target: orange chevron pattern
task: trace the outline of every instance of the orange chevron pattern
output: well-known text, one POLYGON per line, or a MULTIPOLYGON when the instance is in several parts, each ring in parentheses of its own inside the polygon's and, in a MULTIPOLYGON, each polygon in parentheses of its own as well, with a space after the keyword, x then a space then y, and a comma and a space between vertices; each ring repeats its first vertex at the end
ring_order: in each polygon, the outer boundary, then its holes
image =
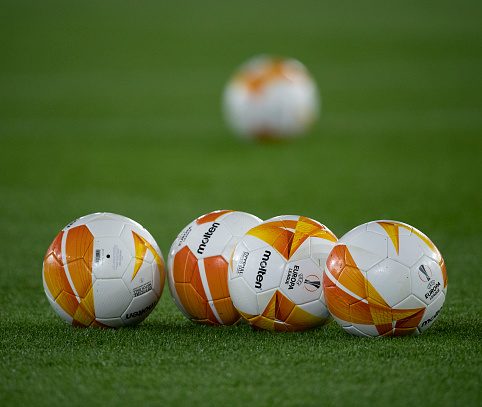
POLYGON ((398 230, 400 226, 414 234, 422 240, 430 249, 436 256, 436 259, 442 271, 444 284, 444 289, 447 285, 448 281, 446 267, 444 260, 439 250, 429 238, 424 234, 415 228, 402 223, 396 222, 377 222, 385 229, 388 235, 391 239, 396 249, 397 253, 399 252, 399 235, 398 230))
POLYGON ((397 255, 399 252, 399 224, 392 222, 377 222, 379 225, 383 227, 387 234, 390 238, 395 248, 397 255))
POLYGON ((89 229, 84 224, 68 231, 66 240, 65 255, 68 265, 69 273, 77 294, 82 298, 84 298, 90 290, 92 286, 92 269, 93 247, 93 236, 89 229))
POLYGON ((194 320, 204 320, 212 318, 215 319, 214 315, 210 311, 206 296, 199 273, 199 268, 196 257, 186 245, 174 256, 173 275, 175 285, 175 289, 181 303, 188 314, 192 316, 194 320))
POLYGON ((266 86, 270 83, 276 80, 292 80, 293 75, 299 75, 303 72, 280 59, 273 58, 266 61, 264 65, 258 69, 243 71, 236 76, 235 80, 243 83, 252 93, 258 93, 266 86))
POLYGON ((200 273, 198 261, 196 257, 186 245, 175 255, 172 269, 175 289, 180 302, 193 321, 213 325, 224 324, 228 325, 236 323, 241 317, 234 307, 230 298, 227 280, 228 264, 222 256, 215 256, 203 259, 205 273, 208 287, 204 286, 200 273), (218 320, 211 307, 210 302, 211 301, 219 318, 218 320), (211 296, 210 300, 205 292, 209 290, 211 296))
POLYGON ((447 275, 446 266, 443 258, 439 250, 429 238, 424 234, 415 228, 410 228, 405 225, 399 225, 409 230, 410 230, 424 242, 435 254, 442 271, 444 283, 444 288, 447 287, 448 280, 447 275))
POLYGON ((204 263, 207 280, 212 299, 217 312, 222 321, 223 324, 229 325, 233 324, 239 320, 240 316, 232 303, 230 296, 227 277, 228 273, 228 264, 222 256, 215 256, 204 259, 204 263))
POLYGON ((448 280, 446 266, 443 258, 441 258, 440 265, 442 272, 444 284, 444 288, 447 287, 448 280))
POLYGON ((153 256, 157 264, 159 271, 161 275, 161 291, 163 288, 164 280, 164 272, 165 274, 164 266, 164 262, 162 258, 150 243, 142 237, 133 231, 132 232, 134 241, 135 253, 135 258, 136 258, 133 272, 131 280, 133 280, 142 266, 146 252, 149 250, 153 256))
POLYGON ((323 278, 323 284, 326 303, 331 313, 339 319, 356 324, 374 325, 380 335, 388 336, 409 335, 415 331, 423 316, 426 308, 404 309, 392 309, 378 292, 365 277, 356 265, 346 245, 339 245, 331 252, 327 262, 328 271, 338 284, 331 280, 326 272, 323 278))
POLYGON ((72 319, 72 324, 76 326, 105 326, 95 320, 95 313, 92 286, 92 269, 93 237, 87 226, 81 225, 66 231, 61 231, 53 241, 44 258, 44 278, 48 290, 55 301, 72 319), (67 275, 67 269, 62 260, 62 242, 65 233, 65 257, 68 263, 69 276, 73 284, 72 288, 67 275), (75 293, 73 287, 77 291, 78 297, 75 293))
POLYGON ((219 211, 214 211, 210 213, 204 215, 196 219, 196 223, 198 224, 202 224, 206 223, 213 222, 220 217, 228 213, 230 213, 234 211, 232 210, 217 210, 219 211))
POLYGON ((261 224, 251 229, 247 234, 258 238, 266 242, 278 251, 287 261, 309 237, 314 237, 323 238, 333 242, 337 241, 336 236, 323 225, 307 217, 300 216, 297 220, 283 220, 267 222, 261 224))
POLYGON ((278 290, 273 295, 262 314, 258 316, 250 315, 245 313, 241 313, 245 319, 247 319, 252 326, 256 328, 274 331, 299 331, 308 329, 323 324, 324 320, 309 313, 296 305, 278 290))
POLYGON ((58 297, 62 291, 64 291, 74 296, 74 293, 67 278, 62 260, 61 249, 61 244, 64 232, 62 230, 56 237, 48 249, 44 259, 44 278, 48 289, 53 299, 57 300, 58 297))

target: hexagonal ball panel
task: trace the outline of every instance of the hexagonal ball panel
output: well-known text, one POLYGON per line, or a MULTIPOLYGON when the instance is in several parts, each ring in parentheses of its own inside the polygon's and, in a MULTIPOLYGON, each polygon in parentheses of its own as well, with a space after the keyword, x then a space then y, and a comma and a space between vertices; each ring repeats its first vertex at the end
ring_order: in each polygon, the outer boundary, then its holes
POLYGON ((96 238, 103 237, 120 237, 121 233, 125 226, 125 223, 122 221, 109 219, 105 219, 99 218, 101 219, 96 219, 87 223, 87 226, 92 233, 96 238))
POLYGON ((425 313, 418 327, 420 334, 432 326, 435 321, 439 317, 441 310, 442 312, 443 305, 445 301, 445 295, 442 291, 430 305, 428 305, 425 313))
POLYGON ((411 279, 411 291, 415 296, 428 305, 435 301, 438 295, 442 293, 444 286, 442 271, 438 263, 431 258, 424 255, 419 261, 417 261, 410 271, 411 279))
POLYGON ((387 246, 388 246, 387 239, 389 238, 373 232, 365 232, 358 234, 352 238, 348 239, 348 242, 345 243, 357 266, 363 270, 367 270, 380 260, 387 258, 388 251, 387 246))
POLYGON ((133 295, 135 294, 139 295, 153 289, 153 264, 146 262, 142 262, 138 259, 131 259, 130 263, 123 275, 122 279, 129 290, 133 295), (136 263, 138 267, 134 276, 134 274, 136 263))
POLYGON ((293 252, 290 253, 290 260, 295 261, 310 258, 311 252, 311 245, 310 238, 307 238, 296 250, 293 254, 293 252))
POLYGON ((351 240, 358 236, 358 235, 366 232, 367 228, 367 223, 360 225, 352 229, 343 235, 338 241, 343 244, 347 244, 351 243, 351 240))
POLYGON ((117 237, 96 237, 94 241, 93 265, 92 271, 96 278, 120 278, 122 277, 131 261, 132 256, 130 252, 126 247, 123 241, 117 237))
POLYGON ((231 232, 227 226, 221 221, 214 220, 216 221, 200 224, 196 224, 186 240, 186 244, 197 258, 204 258, 218 255, 222 253, 227 243, 232 237, 231 232))
POLYGON ((243 278, 236 278, 228 281, 229 290, 231 295, 231 299, 234 305, 239 311, 253 315, 258 315, 258 309, 257 294, 251 289, 243 278))
POLYGON ((281 291, 293 302, 298 305, 313 301, 318 299, 321 297, 322 289, 321 285, 322 279, 323 269, 318 266, 310 257, 295 261, 290 261, 286 266, 280 284, 281 291))
MULTIPOLYGON (((367 276, 368 280, 373 287, 389 306, 392 306, 400 302, 406 298, 411 294, 410 269, 396 261, 390 259, 386 259, 369 270, 368 269, 367 276)), ((376 298, 379 296, 376 293, 372 292, 370 286, 368 286, 368 296, 372 298, 376 298)))
POLYGON ((125 325, 134 325, 139 323, 145 319, 153 310, 157 304, 158 298, 153 291, 149 291, 139 296, 134 297, 132 301, 129 305, 126 310, 122 315, 123 320, 125 325))
POLYGON ((388 244, 388 257, 397 261, 409 267, 411 267, 423 256, 423 252, 416 238, 412 235, 400 235, 399 238, 399 243, 398 252, 393 244, 388 244))
POLYGON ((331 317, 329 312, 324 302, 321 298, 319 298, 315 300, 301 305, 299 307, 305 311, 309 312, 311 314, 320 318, 326 319, 330 319, 331 317))
POLYGON ((268 304, 272 298, 276 293, 277 289, 272 289, 270 290, 264 291, 256 295, 258 306, 259 314, 262 314, 265 310, 268 304))
POLYGON ((245 235, 240 241, 251 251, 252 251, 263 248, 267 246, 267 243, 263 240, 251 235, 245 235))
POLYGON ((253 215, 243 212, 236 211, 227 214, 223 216, 222 221, 226 226, 229 230, 231 235, 238 238, 244 236, 247 231, 252 228, 256 226, 262 222, 259 218, 253 215))
POLYGON ((94 293, 94 305, 96 316, 96 318, 112 318, 121 317, 133 298, 133 297, 124 283, 120 278, 116 279, 99 279, 95 282, 93 287, 94 293))
MULTIPOLYGON (((245 260, 245 265, 243 273, 243 278, 250 287, 258 293, 279 287, 286 262, 284 258, 273 248, 265 244, 265 247, 249 252, 249 256, 245 260)), ((237 265, 233 263, 233 267, 236 269, 237 265)))
POLYGON ((317 264, 323 269, 325 266, 326 261, 332 249, 335 247, 336 243, 328 240, 314 237, 309 237, 310 252, 310 256, 315 262, 317 264))

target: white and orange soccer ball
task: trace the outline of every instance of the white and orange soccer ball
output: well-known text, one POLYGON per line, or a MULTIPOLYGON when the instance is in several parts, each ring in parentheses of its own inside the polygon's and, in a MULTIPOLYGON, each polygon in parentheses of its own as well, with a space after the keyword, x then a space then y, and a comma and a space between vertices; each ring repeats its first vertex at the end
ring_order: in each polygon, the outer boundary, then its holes
POLYGON ((184 228, 173 243, 170 250, 168 260, 168 280, 171 293, 175 303, 185 316, 194 322, 215 325, 230 325, 236 323, 241 317, 233 306, 229 293, 227 280, 228 264, 233 248, 240 238, 250 229, 262 221, 255 216, 244 212, 225 210, 219 210, 204 215, 196 219, 184 228))
POLYGON ((355 228, 342 237, 327 259, 323 282, 326 303, 331 314, 345 331, 355 335, 371 337, 384 336, 395 336, 419 334, 429 328, 439 315, 445 300, 447 289, 447 274, 444 261, 439 251, 427 236, 412 226, 399 222, 387 220, 366 223, 355 228))
POLYGON ((279 331, 299 331, 325 324, 331 319, 325 304, 321 284, 324 265, 328 255, 337 240, 336 236, 325 226, 309 218, 301 216, 280 216, 268 220, 249 230, 236 246, 230 263, 229 274, 229 287, 233 303, 242 316, 255 328, 279 331))
POLYGON ((162 293, 165 279, 164 263, 161 251, 151 234, 138 223, 126 217, 110 213, 95 213, 80 218, 69 224, 58 234, 46 252, 43 263, 43 279, 44 289, 51 306, 62 319, 76 326, 118 327, 136 324, 144 320, 155 307, 162 293))
POLYGON ((226 121, 229 125, 240 137, 250 139, 283 139, 296 137, 305 133, 318 117, 319 107, 319 93, 315 82, 303 64, 295 59, 276 58, 267 56, 258 56, 250 60, 241 66, 225 87, 223 104, 226 121))

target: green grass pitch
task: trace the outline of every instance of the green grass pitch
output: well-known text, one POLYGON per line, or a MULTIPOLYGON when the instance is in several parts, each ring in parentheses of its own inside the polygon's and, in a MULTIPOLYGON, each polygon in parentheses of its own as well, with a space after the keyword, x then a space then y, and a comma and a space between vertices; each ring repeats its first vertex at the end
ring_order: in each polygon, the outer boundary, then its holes
POLYGON ((482 89, 482 6, 477 1, 376 2, 302 0, 295 2, 193 2, 53 2, 1 1, 0 26, 0 405, 111 405, 416 406, 481 406, 481 273, 482 219, 481 215, 482 89), (244 210, 265 218, 281 214, 302 214, 324 222, 339 236, 362 222, 382 218, 397 219, 415 225, 431 237, 446 259, 449 280, 448 297, 438 322, 421 337, 369 341, 348 336, 334 323, 325 328, 291 335, 254 332, 247 326, 212 328, 190 324, 173 305, 167 289, 152 315, 137 328, 113 330, 74 329, 60 321, 48 305, 41 283, 42 255, 58 231, 73 218, 96 211, 112 211, 134 218, 150 230, 165 254, 176 235, 193 217, 221 207, 244 210), (318 81, 323 95, 323 116, 308 138, 286 144, 260 145, 239 142, 225 129, 220 112, 220 97, 225 81, 239 63, 254 54, 264 52, 293 56, 304 62, 318 81))

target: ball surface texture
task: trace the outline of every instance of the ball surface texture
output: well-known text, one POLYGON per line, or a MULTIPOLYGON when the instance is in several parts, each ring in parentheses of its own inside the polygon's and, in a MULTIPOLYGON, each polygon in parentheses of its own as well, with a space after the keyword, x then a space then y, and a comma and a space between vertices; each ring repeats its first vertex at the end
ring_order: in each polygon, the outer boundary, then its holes
POLYGON ((138 223, 126 217, 110 213, 95 213, 78 219, 66 226, 56 237, 48 249, 43 262, 43 279, 44 289, 51 306, 62 319, 76 326, 118 327, 136 324, 146 318, 156 305, 162 293, 165 279, 164 263, 161 251, 151 234, 138 223))
POLYGON ((317 119, 319 110, 319 101, 318 90, 315 82, 303 64, 295 59, 274 58, 267 56, 260 56, 250 60, 240 67, 225 87, 223 103, 225 117, 228 124, 236 134, 245 139, 288 139, 304 134, 317 119))
POLYGON ((318 222, 306 217, 288 215, 272 218, 249 230, 236 246, 230 263, 229 276, 229 287, 234 305, 243 317, 255 328, 279 331, 296 331, 308 329, 327 323, 330 319, 324 300, 321 284, 324 264, 337 239, 330 230, 318 222))
POLYGON ((383 336, 395 336, 419 334, 429 328, 437 318, 445 301, 447 289, 447 274, 444 261, 439 251, 427 236, 412 226, 396 221, 382 220, 367 223, 356 227, 341 238, 327 259, 323 281, 326 303, 331 314, 346 332, 356 335, 372 337, 383 336))
POLYGON ((219 210, 204 215, 194 220, 183 229, 171 246, 168 261, 168 281, 173 300, 185 316, 194 322, 212 325, 230 325, 236 323, 241 317, 233 306, 229 293, 227 280, 228 264, 233 248, 240 238, 250 229, 262 221, 255 216, 244 212, 225 210, 219 210))

